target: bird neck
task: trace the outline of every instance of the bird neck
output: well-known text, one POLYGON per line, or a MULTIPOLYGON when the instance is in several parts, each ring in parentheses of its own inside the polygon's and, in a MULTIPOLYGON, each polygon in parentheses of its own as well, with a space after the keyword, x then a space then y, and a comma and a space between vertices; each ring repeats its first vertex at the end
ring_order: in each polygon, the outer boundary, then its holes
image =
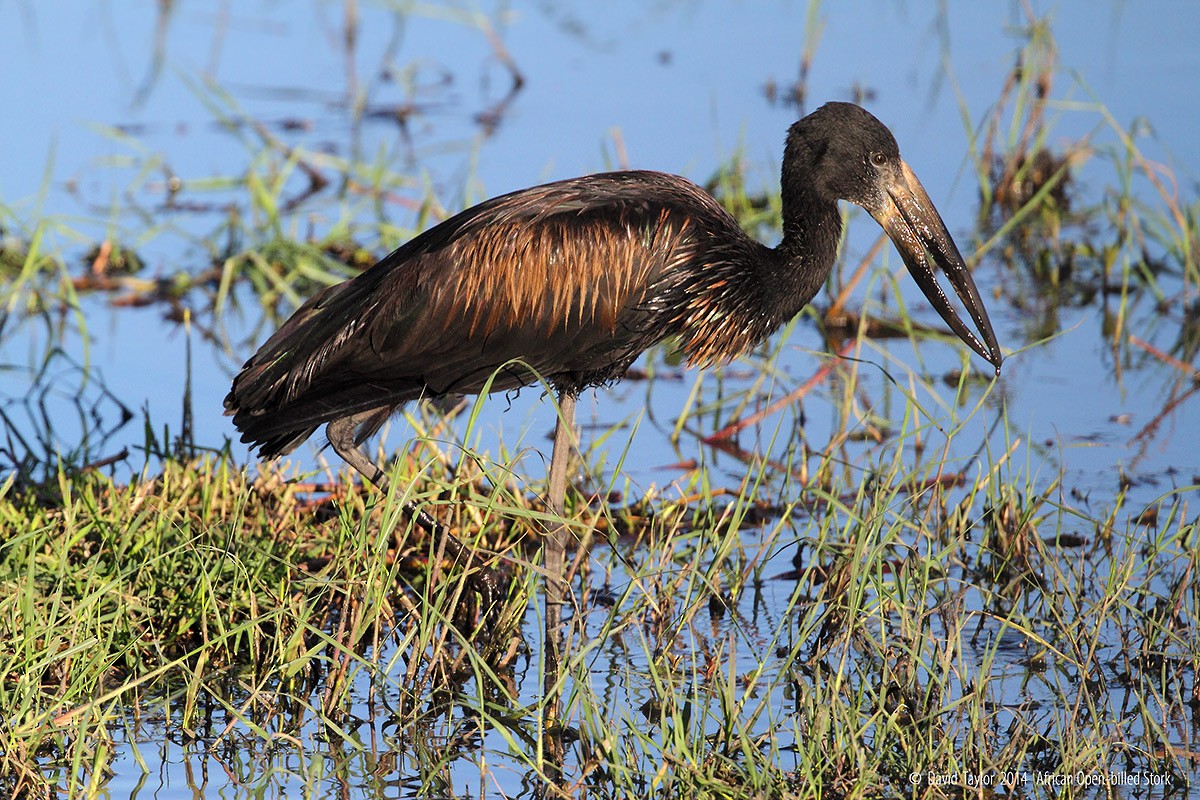
POLYGON ((835 202, 822 201, 808 196, 795 194, 785 199, 783 210, 783 238, 773 252, 772 288, 779 300, 787 306, 783 311, 785 318, 789 318, 810 302, 828 278, 835 260, 842 230, 841 217, 835 202))

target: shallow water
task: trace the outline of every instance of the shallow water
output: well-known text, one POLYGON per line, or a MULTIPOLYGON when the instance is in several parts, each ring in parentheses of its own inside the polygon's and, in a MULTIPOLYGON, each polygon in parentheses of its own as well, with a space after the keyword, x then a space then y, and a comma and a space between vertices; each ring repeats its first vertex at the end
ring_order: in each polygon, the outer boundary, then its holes
MULTIPOLYGON (((0 49, 7 101, 28 113, 0 115, 6 158, 0 181, 0 228, 30 231, 42 220, 134 242, 152 274, 208 265, 205 241, 234 193, 192 185, 182 199, 219 206, 208 212, 163 211, 163 185, 169 173, 193 182, 243 171, 260 144, 251 131, 220 126, 204 103, 219 95, 202 84, 210 76, 242 114, 268 122, 274 136, 315 151, 382 159, 433 185, 448 208, 543 181, 625 165, 672 171, 703 182, 737 148, 762 188, 775 185, 784 131, 799 111, 766 98, 763 86, 794 81, 804 40, 805 4, 753 6, 716 2, 483 8, 526 80, 490 131, 477 120, 507 98, 511 77, 479 28, 429 12, 398 16, 381 6, 364 5, 352 72, 339 45, 340 5, 177 3, 157 40, 152 5, 118 2, 86 4, 78 14, 30 4, 0 6, 0 29, 21 32, 19 46, 0 49), (406 127, 372 115, 353 125, 347 100, 356 90, 371 109, 415 103, 406 127), (98 131, 96 125, 120 126, 130 137, 98 131)), ((970 389, 965 407, 941 378, 964 365, 962 345, 932 342, 871 344, 859 354, 860 405, 848 417, 830 401, 838 392, 826 387, 738 437, 741 448, 793 460, 799 438, 820 451, 840 429, 861 430, 868 411, 901 425, 907 391, 924 407, 935 454, 951 430, 950 462, 973 476, 981 447, 1002 453, 1019 436, 1013 467, 1039 490, 1062 474, 1064 492, 1077 492, 1083 508, 1108 507, 1126 477, 1130 484, 1122 514, 1132 518, 1170 489, 1199 482, 1197 403, 1172 367, 1131 351, 1114 358, 1097 306, 1059 309, 1056 339, 1029 345, 1030 313, 1007 302, 1015 290, 992 254, 975 271, 1002 344, 1016 350, 981 410, 982 385, 970 389), (997 425, 1001 397, 1008 422, 997 425)), ((819 9, 824 26, 807 81, 807 108, 869 88, 869 108, 888 124, 966 253, 977 234, 977 202, 957 91, 975 124, 998 95, 1022 41, 1009 8, 953 7, 943 19, 927 8, 877 1, 867 14, 843 4, 819 9)), ((141 420, 119 429, 120 404, 177 435, 185 376, 185 334, 157 309, 113 309, 104 298, 85 298, 89 347, 71 330, 36 392, 29 389, 50 334, 34 322, 6 321, 0 364, 11 366, 0 399, 23 436, 37 431, 42 401, 54 422, 55 448, 85 447, 92 459, 131 449, 118 475, 143 469, 141 420), (103 380, 84 378, 84 362, 103 380), (116 432, 97 441, 95 427, 116 432)), ((1056 6, 1051 22, 1063 68, 1057 75, 1053 147, 1096 129, 1101 103, 1124 128, 1148 121, 1138 142, 1148 158, 1170 165, 1187 197, 1200 173, 1200 59, 1194 10, 1182 3, 1145 13, 1125 6, 1075 2, 1056 6)), ((152 720, 121 748, 108 789, 112 796, 191 796, 196 789, 228 796, 285 796, 315 770, 329 796, 409 796, 419 748, 397 740, 364 705, 363 750, 347 756, 306 728, 303 748, 272 750, 237 725, 225 741, 182 744, 152 720)), ((618 477, 608 472, 626 442, 621 434, 592 455, 602 479, 634 498, 656 486, 670 495, 681 471, 671 465, 694 459, 714 468, 714 483, 737 486, 746 465, 685 434, 675 446, 667 440, 697 378, 689 372, 676 381, 630 382, 582 397, 578 414, 586 432, 627 421, 635 454, 618 477)), ((222 322, 229 352, 192 337, 192 395, 197 443, 219 448, 233 433, 219 409, 231 375, 268 331, 255 315, 235 311, 222 322)), ((515 398, 491 398, 471 445, 481 450, 529 448, 522 465, 532 485, 541 480, 553 414, 534 389, 515 398)), ((807 321, 779 349, 777 380, 752 405, 785 393, 818 369, 823 343, 807 321)), ((613 643, 597 651, 596 681, 612 681, 612 713, 634 716, 644 699, 635 664, 613 643)), ((526 789, 501 732, 489 731, 482 742, 500 790, 513 795, 526 789)), ((1149 296, 1132 303, 1132 330, 1167 351, 1181 325, 1157 322, 1149 296)), ((727 618, 708 633, 748 661, 764 656, 753 625, 731 626, 727 618)), ((1075 178, 1083 205, 1103 195, 1116 180, 1110 165, 1093 158, 1075 178)), ((478 762, 466 753, 452 762, 445 791, 484 795, 478 762)), ((761 603, 743 599, 740 620, 785 609, 794 586, 767 581, 761 603)), ((339 215, 335 203, 319 203, 285 219, 289 232, 321 231, 339 215)), ((855 264, 879 233, 873 222, 858 212, 851 217, 846 262, 855 264)), ((82 247, 50 225, 45 244, 81 262, 82 247)), ((899 269, 907 307, 923 322, 936 318, 899 269)), ((772 474, 763 495, 785 503, 797 489, 785 475, 772 474)), ((381 214, 404 231, 416 224, 413 210, 397 200, 381 214)), ((850 445, 859 466, 886 457, 887 445, 850 445)), ((719 386, 710 374, 700 389, 707 399, 746 386, 735 377, 719 386)), ((769 552, 768 576, 789 570, 794 547, 769 552)), ((1014 676, 1011 701, 1051 699, 1014 676)), ((527 696, 537 693, 536 668, 526 664, 519 678, 527 696)), ((728 421, 728 410, 700 418, 706 434, 728 421)), ((412 434, 394 423, 384 441, 397 448, 412 434)), ((878 273, 867 291, 876 299, 889 288, 878 273)), ((890 274, 901 266, 889 244, 882 258, 890 274)), ((317 462, 316 445, 297 459, 301 469, 317 462)), ((1006 660, 999 662, 1022 674, 1021 652, 1006 660)), ((747 532, 742 546, 754 553, 759 533, 747 532)), ((1153 203, 1151 188, 1136 180, 1136 194, 1153 203)), ((1189 291, 1165 276, 1164 293, 1189 291)), ((355 213, 368 224, 375 210, 361 206, 355 213)))

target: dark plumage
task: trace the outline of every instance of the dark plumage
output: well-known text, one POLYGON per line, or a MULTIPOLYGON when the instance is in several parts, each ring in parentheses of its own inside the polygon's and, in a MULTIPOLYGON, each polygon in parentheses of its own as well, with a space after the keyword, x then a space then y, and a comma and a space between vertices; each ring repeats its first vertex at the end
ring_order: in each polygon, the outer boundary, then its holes
POLYGON ((403 404, 420 397, 478 393, 494 374, 491 391, 509 390, 534 381, 530 366, 566 395, 619 377, 643 350, 674 336, 692 364, 714 364, 744 353, 801 310, 824 284, 835 258, 841 229, 837 200, 845 199, 865 207, 889 233, 923 291, 955 332, 999 370, 1002 356, 981 301, 959 253, 927 195, 901 157, 893 135, 869 113, 855 105, 830 102, 789 129, 782 171, 783 239, 773 250, 748 237, 712 197, 685 178, 649 171, 612 172, 547 184, 494 198, 462 212, 409 241, 360 276, 316 293, 248 360, 224 402, 244 441, 257 445, 263 458, 288 453, 326 422, 334 449, 376 484, 383 475, 354 448, 403 404), (959 318, 937 284, 931 264, 945 271, 980 333, 982 341, 959 318))

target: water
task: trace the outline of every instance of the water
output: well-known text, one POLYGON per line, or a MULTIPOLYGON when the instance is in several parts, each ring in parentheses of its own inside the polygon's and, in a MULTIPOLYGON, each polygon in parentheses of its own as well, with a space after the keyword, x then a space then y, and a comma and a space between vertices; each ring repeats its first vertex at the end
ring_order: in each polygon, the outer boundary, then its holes
MULTIPOLYGON (((152 274, 208 267, 205 239, 223 220, 222 203, 241 195, 200 185, 203 179, 246 171, 261 142, 251 128, 219 126, 208 104, 268 123, 272 136, 318 153, 379 159, 435 186, 447 209, 543 181, 627 165, 676 172, 702 182, 737 148, 761 187, 775 186, 784 132, 799 112, 765 97, 764 86, 794 82, 805 37, 804 3, 533 4, 479 9, 526 79, 491 129, 478 120, 507 99, 512 77, 471 12, 452 6, 419 6, 400 16, 383 4, 365 4, 351 62, 340 47, 342 4, 176 3, 161 20, 150 3, 94 2, 70 8, 22 3, 0 5, 0 26, 17 44, 0 50, 9 113, 0 115, 6 158, 0 177, 0 229, 28 233, 48 219, 46 244, 82 267, 82 247, 65 229, 134 242, 152 274), (405 127, 378 116, 352 123, 350 97, 375 110, 414 103, 405 127), (166 211, 164 187, 171 174, 185 180, 181 200, 215 206, 205 211, 166 211)), ((1009 428, 1026 442, 1015 458, 1042 488, 1062 473, 1064 487, 1105 508, 1118 489, 1118 470, 1133 480, 1124 513, 1135 515, 1165 491, 1198 481, 1196 403, 1171 367, 1131 351, 1114 357, 1095 305, 1059 310, 1059 337, 1009 357, 1000 388, 979 414, 955 406, 940 377, 963 364, 959 345, 889 343, 863 352, 862 392, 875 412, 904 406, 879 368, 915 363, 930 382, 912 389, 937 425, 957 431, 953 462, 972 471, 971 453, 985 441, 1002 450, 994 421, 1003 394, 1009 428)), ((1011 7, 954 6, 942 17, 920 4, 875 3, 821 7, 822 30, 807 83, 807 108, 869 88, 871 110, 888 124, 965 252, 976 229, 977 201, 957 92, 975 124, 998 95, 1023 40, 1011 7)), ((1200 174, 1200 54, 1194 46, 1200 27, 1193 9, 1182 2, 1145 13, 1125 5, 1072 2, 1056 5, 1051 20, 1062 66, 1055 79, 1054 147, 1099 127, 1098 102, 1126 129, 1145 119, 1137 142, 1148 158, 1171 166, 1186 197, 1200 174)), ((87 347, 68 317, 46 404, 54 420, 52 449, 76 449, 96 428, 115 429, 123 406, 177 433, 186 374, 184 333, 162 319, 162 308, 118 309, 86 297, 87 347), (99 371, 102 383, 84 377, 83 363, 99 371)), ((195 786, 237 794, 244 782, 285 796, 290 774, 334 765, 330 793, 342 781, 364 796, 374 790, 367 756, 322 761, 254 751, 239 763, 202 745, 172 745, 165 725, 143 729, 138 750, 149 763, 169 765, 145 783, 128 744, 116 762, 111 795, 189 796, 195 786)), ((674 448, 665 441, 695 379, 690 373, 679 381, 623 385, 582 398, 579 419, 602 429, 621 419, 639 424, 632 461, 615 482, 632 496, 678 480, 677 461, 712 463, 719 480, 737 484, 746 467, 687 436, 674 448)), ((253 315, 234 313, 224 323, 229 350, 192 340, 192 397, 197 442, 217 448, 234 433, 219 412, 229 379, 267 331, 253 315)), ((500 440, 531 448, 521 464, 533 483, 540 479, 552 416, 536 390, 515 399, 492 398, 475 446, 487 452, 500 440)), ((10 366, 0 397, 23 436, 43 430, 29 388, 50 334, 35 324, 7 321, 0 362, 10 366)), ((793 408, 742 435, 739 445, 783 455, 799 435, 819 450, 839 428, 862 426, 828 403, 833 390, 820 389, 803 402, 803 429, 793 408)), ((992 294, 1012 292, 993 254, 976 273, 1002 345, 1024 348, 1030 315, 992 294)), ((775 398, 806 379, 820 364, 821 338, 805 323, 792 335, 779 358, 775 398)), ((136 422, 86 446, 94 459, 132 448, 117 473, 142 470, 142 429, 136 422)), ((288 232, 321 231, 339 216, 336 203, 321 201, 284 220, 288 232)), ((1095 157, 1075 177, 1083 198, 1099 198, 1116 180, 1110 165, 1095 157)), ((1147 296, 1133 304, 1135 331, 1167 350, 1178 325, 1142 330, 1155 313, 1147 296)), ((381 215, 404 230, 417 224, 404 199, 421 195, 414 187, 396 187, 381 215)), ((860 212, 852 218, 847 254, 854 265, 879 232, 860 212)), ((455 763, 450 790, 479 792, 470 761, 455 763)), ((901 273, 907 305, 924 321, 936 318, 901 273)), ((632 715, 641 701, 636 683, 620 690, 613 706, 632 715)), ((782 476, 770 476, 763 493, 785 502, 794 488, 782 476)), ((402 797, 413 791, 399 768, 383 794, 402 797)), ((788 569, 791 550, 776 555, 767 575, 788 569)), ((366 230, 375 213, 364 201, 354 213, 366 230)), ((399 424, 387 433, 397 447, 410 433, 399 424)), ((1134 191, 1153 203, 1153 188, 1137 178, 1134 191)), ((503 754, 503 739, 490 732, 485 746, 503 754)), ((893 273, 900 263, 889 245, 883 258, 893 273)), ((603 448, 611 466, 623 442, 603 448)), ((868 289, 875 299, 885 287, 877 276, 868 289)), ((515 767, 505 791, 521 791, 515 767)), ((299 454, 302 466, 315 462, 315 449, 299 454)), ((1115 136, 1101 132, 1099 146, 1115 146, 1115 136)), ((536 692, 536 676, 523 676, 527 692, 536 692)))

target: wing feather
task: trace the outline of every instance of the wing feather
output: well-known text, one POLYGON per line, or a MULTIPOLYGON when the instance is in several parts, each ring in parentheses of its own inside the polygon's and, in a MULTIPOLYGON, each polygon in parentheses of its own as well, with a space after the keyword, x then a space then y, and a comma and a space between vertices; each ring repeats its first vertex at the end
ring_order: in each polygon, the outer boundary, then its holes
MULTIPOLYGON (((414 238, 357 278, 323 290, 304 304, 247 362, 225 402, 229 413, 251 441, 283 437, 355 411, 396 406, 424 394, 479 392, 493 371, 517 358, 546 378, 577 387, 613 378, 645 348, 671 334, 676 321, 651 300, 667 278, 701 256, 707 235, 695 223, 720 208, 707 194, 686 180, 658 173, 627 172, 563 181, 499 197, 463 212, 414 238)), ((531 374, 517 370, 493 383, 494 391, 529 383, 531 374)))

